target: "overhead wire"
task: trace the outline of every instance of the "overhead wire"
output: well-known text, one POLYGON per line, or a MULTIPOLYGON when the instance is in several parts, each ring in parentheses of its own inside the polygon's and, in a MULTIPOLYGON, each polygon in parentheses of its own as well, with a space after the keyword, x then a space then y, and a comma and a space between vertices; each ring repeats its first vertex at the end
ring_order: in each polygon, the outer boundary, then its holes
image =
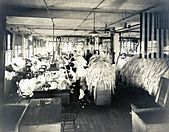
POLYGON ((124 20, 128 19, 137 15, 144 12, 154 8, 158 6, 160 4, 155 4, 157 5, 154 5, 139 11, 135 13, 125 17, 123 18, 122 16, 122 19, 120 19, 114 22, 107 25, 108 27, 120 22, 124 20))
MULTIPOLYGON (((120 22, 135 16, 138 15, 139 15, 139 14, 152 9, 157 7, 161 4, 158 3, 156 4, 155 4, 149 7, 142 10, 138 11, 135 13, 128 16, 126 16, 126 10, 125 13, 125 17, 122 16, 122 18, 112 23, 108 24, 107 23, 107 27, 111 27, 111 26, 116 24, 120 22)), ((98 29, 103 29, 106 27, 101 27, 98 29)))
POLYGON ((43 0, 46 7, 47 12, 50 19, 51 19, 53 30, 53 43, 54 41, 54 37, 55 33, 54 35, 55 24, 52 16, 50 12, 50 10, 46 1, 47 0, 43 0))
POLYGON ((52 16, 50 12, 50 10, 46 1, 47 0, 43 0, 46 7, 46 9, 48 13, 48 15, 52 22, 53 32, 53 62, 55 58, 55 44, 54 46, 55 38, 55 24, 52 16))
POLYGON ((52 16, 51 15, 49 8, 47 4, 46 0, 43 0, 47 10, 48 15, 51 20, 53 25, 55 24, 52 16))
POLYGON ((80 27, 87 19, 93 12, 95 10, 106 0, 102 0, 97 6, 92 9, 82 22, 78 25, 76 29, 80 27))

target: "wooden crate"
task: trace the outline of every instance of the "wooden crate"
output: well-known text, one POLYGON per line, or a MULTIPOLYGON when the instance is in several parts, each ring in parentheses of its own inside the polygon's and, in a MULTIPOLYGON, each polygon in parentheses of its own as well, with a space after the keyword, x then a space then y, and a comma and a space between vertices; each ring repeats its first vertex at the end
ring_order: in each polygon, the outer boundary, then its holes
POLYGON ((150 100, 145 101, 145 99, 140 102, 131 105, 132 109, 132 131, 135 132, 168 132, 169 130, 169 124, 168 103, 169 83, 169 79, 162 77, 161 77, 159 85, 159 90, 156 97, 155 101, 152 100, 148 101, 150 100))
POLYGON ((110 105, 111 103, 111 90, 107 89, 108 90, 103 90, 97 89, 96 93, 95 104, 98 105, 110 105))
POLYGON ((149 98, 145 97, 141 98, 140 100, 136 100, 138 101, 131 104, 131 108, 136 112, 140 112, 145 111, 165 109, 166 105, 168 105, 168 101, 169 85, 169 79, 167 78, 161 77, 159 84, 159 87, 155 100, 149 96, 149 98))
POLYGON ((132 132, 168 132, 169 128, 169 115, 163 111, 147 111, 137 112, 136 114, 136 112, 132 110, 132 132))
POLYGON ((112 91, 111 93, 111 88, 104 86, 106 85, 102 82, 101 82, 96 85, 98 86, 94 88, 94 96, 95 94, 94 99, 96 105, 110 105, 111 103, 111 97, 112 91))

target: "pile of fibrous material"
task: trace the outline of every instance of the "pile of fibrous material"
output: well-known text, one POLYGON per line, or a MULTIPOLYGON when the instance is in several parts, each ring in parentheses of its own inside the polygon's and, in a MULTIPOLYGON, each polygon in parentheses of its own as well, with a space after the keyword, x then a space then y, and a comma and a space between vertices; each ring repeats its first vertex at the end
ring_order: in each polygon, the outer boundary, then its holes
POLYGON ((97 90, 98 86, 100 91, 100 87, 99 87, 102 83, 102 90, 109 90, 113 92, 114 94, 115 84, 115 70, 114 66, 107 62, 102 58, 98 56, 94 58, 93 58, 90 64, 88 70, 87 68, 86 80, 89 90, 92 90, 92 87, 94 87, 96 91, 97 90))
POLYGON ((125 81, 129 84, 132 84, 137 87, 141 87, 147 91, 152 95, 156 95, 159 87, 160 78, 163 76, 164 77, 169 78, 169 59, 164 59, 160 58, 156 59, 141 59, 137 57, 134 57, 129 61, 122 67, 121 72, 122 77, 126 79, 125 81))

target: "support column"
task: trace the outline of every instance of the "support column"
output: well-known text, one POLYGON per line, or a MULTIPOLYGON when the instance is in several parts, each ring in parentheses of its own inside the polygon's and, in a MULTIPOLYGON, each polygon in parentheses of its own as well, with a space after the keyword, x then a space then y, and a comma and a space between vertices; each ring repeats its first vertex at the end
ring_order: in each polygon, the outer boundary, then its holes
POLYGON ((145 21, 146 21, 145 18, 145 13, 141 13, 141 27, 140 25, 141 33, 141 45, 142 49, 141 47, 142 58, 145 58, 146 54, 146 46, 145 42, 146 44, 145 39, 146 41, 145 36, 146 36, 145 31, 146 33, 145 28, 145 24, 146 26, 145 21))
POLYGON ((159 41, 161 41, 160 37, 159 33, 160 35, 160 29, 156 29, 156 34, 157 32, 156 36, 157 44, 156 46, 157 50, 157 58, 160 58, 159 54, 160 56, 160 47, 159 47, 161 42, 159 41))
POLYGON ((140 42, 139 53, 139 57, 142 58, 142 52, 143 54, 142 50, 142 46, 143 42, 142 40, 143 30, 142 31, 143 23, 143 13, 140 13, 140 42))
POLYGON ((166 58, 166 50, 165 50, 167 45, 167 29, 164 29, 163 34, 164 32, 163 41, 163 58, 166 58), (164 53, 165 52, 165 55, 164 53))
POLYGON ((61 54, 61 48, 60 50, 61 42, 61 37, 58 37, 57 40, 57 49, 59 57, 61 54))
POLYGON ((144 32, 145 30, 144 35, 144 58, 147 58, 147 54, 148 40, 148 14, 149 13, 145 12, 144 17, 144 32))
POLYGON ((0 16, 0 61, 1 59, 0 64, 0 103, 1 105, 4 101, 4 90, 5 92, 4 88, 5 84, 4 83, 5 78, 4 80, 5 76, 5 57, 6 41, 6 17, 4 16, 0 16))
POLYGON ((151 20, 152 18, 151 27, 151 54, 152 52, 151 57, 154 58, 155 58, 154 53, 155 53, 155 49, 153 48, 155 48, 155 44, 156 42, 154 38, 156 37, 154 37, 155 35, 155 29, 154 31, 155 27, 155 17, 154 13, 151 13, 151 20))
MULTIPOLYGON (((166 46, 169 47, 169 29, 167 29, 166 34, 166 46)), ((167 58, 169 58, 169 51, 167 51, 167 56, 168 54, 167 58)))
POLYGON ((154 15, 153 14, 154 18, 154 41, 153 45, 154 49, 154 58, 157 58, 158 56, 158 50, 157 37, 157 30, 155 26, 156 25, 157 17, 157 13, 153 13, 154 15))
POLYGON ((15 56, 15 37, 16 39, 15 33, 13 33, 12 38, 12 58, 16 57, 15 56))
POLYGON ((35 39, 33 37, 32 42, 32 56, 36 55, 35 54, 35 50, 34 52, 35 48, 35 39))
POLYGON ((30 40, 28 40, 28 44, 27 51, 28 49, 27 53, 28 51, 28 56, 26 57, 30 58, 30 56, 32 53, 31 52, 31 48, 30 50, 31 45, 32 45, 30 40))
POLYGON ((114 33, 111 32, 110 39, 111 39, 110 42, 110 50, 112 57, 112 64, 115 64, 115 58, 114 45, 114 33))
POLYGON ((38 41, 39 40, 35 39, 34 51, 34 55, 37 54, 38 41))
POLYGON ((147 58, 152 58, 152 51, 151 46, 152 48, 151 41, 152 38, 151 37, 152 31, 151 33, 152 25, 152 14, 150 13, 148 13, 147 18, 147 33, 148 31, 147 38, 147 58))
POLYGON ((40 52, 40 40, 36 41, 38 42, 38 46, 37 51, 38 55, 40 52))
POLYGON ((21 40, 22 40, 21 45, 21 50, 22 52, 21 53, 23 54, 23 58, 25 58, 25 46, 24 35, 20 36, 22 37, 21 40))
POLYGON ((163 51, 164 43, 164 30, 166 29, 161 29, 161 35, 160 33, 161 38, 160 51, 160 55, 162 59, 163 57, 164 49, 163 51))

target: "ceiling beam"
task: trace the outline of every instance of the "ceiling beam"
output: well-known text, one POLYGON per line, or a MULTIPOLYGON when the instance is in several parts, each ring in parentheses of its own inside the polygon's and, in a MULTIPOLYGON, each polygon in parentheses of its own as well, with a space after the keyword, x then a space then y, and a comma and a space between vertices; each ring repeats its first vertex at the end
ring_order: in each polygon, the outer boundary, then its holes
POLYGON ((126 30, 137 27, 140 28, 140 23, 136 23, 138 24, 130 25, 125 25, 128 27, 123 27, 119 29, 116 29, 116 31, 121 31, 126 30))
POLYGON ((154 4, 156 5, 153 5, 140 11, 136 11, 135 13, 124 18, 118 20, 114 22, 107 25, 109 27, 116 24, 120 22, 131 18, 135 16, 140 14, 141 13, 152 9, 157 7, 158 6, 160 5, 158 4, 154 4))
MULTIPOLYGON (((51 26, 46 26, 42 25, 44 26, 38 25, 29 25, 15 24, 7 24, 8 27, 16 27, 23 28, 32 29, 37 30, 35 29, 49 30, 53 30, 53 27, 51 26)), ((54 30, 63 30, 67 31, 65 30, 79 31, 91 31, 94 29, 90 28, 81 28, 77 29, 62 27, 55 27, 54 30)), ((97 31, 104 31, 104 29, 100 29, 97 31)))
MULTIPOLYGON (((27 17, 31 17, 46 18, 50 18, 48 12, 47 13, 46 9, 39 9, 31 8, 27 8, 17 7, 19 8, 13 7, 11 7, 7 9, 3 12, 6 16, 12 16, 27 17), (11 10, 8 10, 9 9, 11 10)), ((85 16, 88 15, 91 11, 92 10, 78 9, 80 10, 74 9, 50 9, 50 13, 52 17, 52 18, 75 19, 84 19, 84 14, 85 16)), ((118 9, 120 10, 110 10, 112 11, 106 10, 101 10, 98 9, 94 12, 103 13, 110 13, 121 14, 125 12, 127 14, 132 14, 135 12, 131 10, 126 12, 127 11, 122 10, 118 9)))

